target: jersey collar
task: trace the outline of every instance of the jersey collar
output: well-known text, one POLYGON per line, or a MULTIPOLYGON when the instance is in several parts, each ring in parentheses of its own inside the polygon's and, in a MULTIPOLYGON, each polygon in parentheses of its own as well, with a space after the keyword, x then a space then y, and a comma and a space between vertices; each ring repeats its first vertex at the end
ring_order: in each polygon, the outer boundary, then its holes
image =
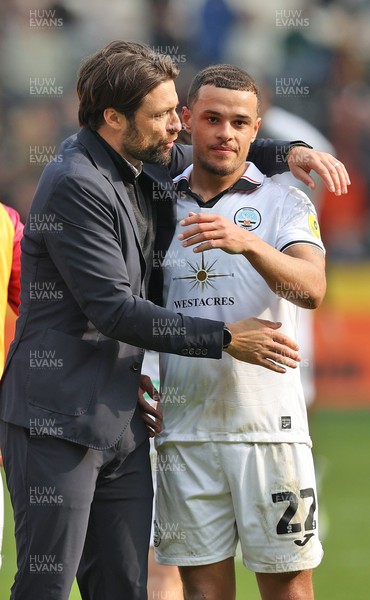
MULTIPOLYGON (((246 169, 241 178, 234 184, 227 189, 222 191, 218 196, 222 195, 227 192, 236 191, 252 192, 259 188, 263 183, 265 177, 253 163, 246 161, 246 169)), ((177 191, 191 191, 189 183, 191 174, 193 169, 193 165, 191 165, 173 180, 177 191)))

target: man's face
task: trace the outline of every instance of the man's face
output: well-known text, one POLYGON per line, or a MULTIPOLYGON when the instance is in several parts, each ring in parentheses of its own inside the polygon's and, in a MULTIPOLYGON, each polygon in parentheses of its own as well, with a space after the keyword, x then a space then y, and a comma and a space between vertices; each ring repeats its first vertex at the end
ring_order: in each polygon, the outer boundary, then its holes
POLYGON ((145 96, 142 104, 132 119, 127 119, 122 133, 120 153, 133 164, 139 160, 164 165, 170 161, 171 149, 181 129, 181 123, 176 111, 178 100, 174 82, 170 80, 160 84, 145 96))
POLYGON ((261 120, 257 115, 257 96, 252 92, 218 88, 212 85, 205 85, 199 89, 198 96, 191 109, 183 108, 183 120, 192 136, 194 164, 213 174, 223 176, 234 174, 241 176, 245 169, 245 163, 251 142, 255 140, 261 120))

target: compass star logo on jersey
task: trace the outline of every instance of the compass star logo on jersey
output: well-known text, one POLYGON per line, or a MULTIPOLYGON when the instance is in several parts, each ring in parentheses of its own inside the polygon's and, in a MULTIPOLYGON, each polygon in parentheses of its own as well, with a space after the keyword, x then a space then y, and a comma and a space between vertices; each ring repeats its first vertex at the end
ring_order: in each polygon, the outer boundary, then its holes
POLYGON ((201 260, 195 264, 192 264, 188 261, 186 261, 191 270, 192 274, 181 277, 174 277, 173 280, 188 280, 193 283, 190 289, 191 290, 195 287, 199 288, 203 292, 205 288, 211 287, 212 288, 216 288, 212 280, 216 278, 225 277, 234 277, 234 273, 222 274, 216 273, 214 268, 213 268, 217 261, 217 259, 212 262, 206 262, 202 251, 201 260))
POLYGON ((234 216, 234 222, 239 226, 250 231, 254 230, 260 225, 261 221, 261 216, 258 210, 254 208, 250 207, 243 207, 236 212, 234 216))

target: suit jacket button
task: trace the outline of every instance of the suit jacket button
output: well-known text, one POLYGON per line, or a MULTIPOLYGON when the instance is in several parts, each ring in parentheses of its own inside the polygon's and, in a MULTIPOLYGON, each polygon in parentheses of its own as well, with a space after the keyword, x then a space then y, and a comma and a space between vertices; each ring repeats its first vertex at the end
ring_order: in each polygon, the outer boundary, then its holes
POLYGON ((206 356, 208 353, 208 349, 202 349, 202 356, 206 356))
POLYGON ((183 356, 187 356, 189 354, 189 350, 186 348, 184 348, 181 352, 181 353, 183 356))
POLYGON ((141 363, 136 361, 131 365, 131 371, 132 369, 135 373, 136 372, 140 371, 141 365, 141 363))

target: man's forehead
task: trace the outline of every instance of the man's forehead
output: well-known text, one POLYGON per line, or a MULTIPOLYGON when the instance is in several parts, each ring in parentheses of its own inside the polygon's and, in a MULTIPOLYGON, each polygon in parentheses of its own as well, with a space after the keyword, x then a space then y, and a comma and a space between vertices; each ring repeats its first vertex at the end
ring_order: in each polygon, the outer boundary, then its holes
POLYGON ((257 97, 254 92, 245 90, 232 90, 228 88, 221 88, 211 85, 205 85, 200 88, 197 97, 192 106, 192 110, 196 109, 202 112, 211 112, 230 115, 246 116, 250 114, 254 111, 257 113, 257 97))
POLYGON ((168 80, 159 84, 148 93, 143 99, 141 106, 144 110, 156 111, 162 108, 163 110, 171 108, 178 105, 178 98, 174 82, 172 80, 168 80))
POLYGON ((252 91, 248 90, 237 90, 226 88, 221 87, 217 87, 213 85, 208 84, 199 88, 196 101, 208 100, 212 99, 222 101, 229 101, 231 102, 237 100, 240 102, 248 101, 249 102, 253 100, 254 98, 257 103, 257 98, 256 94, 252 91))

